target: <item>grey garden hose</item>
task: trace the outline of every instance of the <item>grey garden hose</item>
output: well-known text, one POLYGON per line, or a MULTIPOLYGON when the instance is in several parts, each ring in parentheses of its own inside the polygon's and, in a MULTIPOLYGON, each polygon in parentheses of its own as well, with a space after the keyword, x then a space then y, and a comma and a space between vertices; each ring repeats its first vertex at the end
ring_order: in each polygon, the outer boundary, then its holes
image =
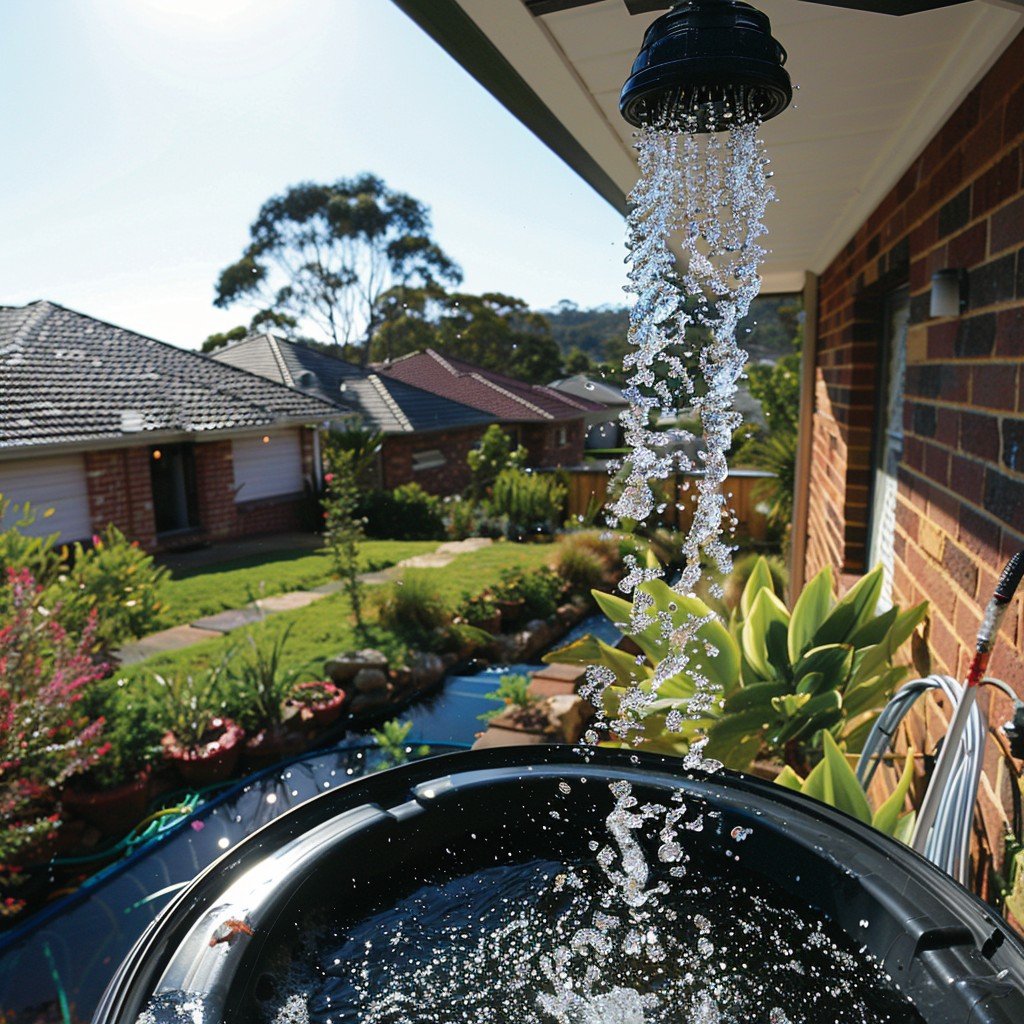
MULTIPOLYGON (((923 852, 926 857, 962 884, 969 883, 971 832, 978 787, 982 770, 986 732, 983 716, 975 704, 971 711, 948 782, 939 798, 938 809, 923 852)), ((897 728, 918 698, 929 690, 941 689, 953 710, 958 706, 963 694, 963 685, 950 676, 934 674, 907 683, 894 695, 876 720, 866 741, 857 768, 857 776, 863 788, 867 789, 882 758, 889 748, 897 728)), ((1005 688, 1006 684, 992 679, 993 684, 1005 688)))

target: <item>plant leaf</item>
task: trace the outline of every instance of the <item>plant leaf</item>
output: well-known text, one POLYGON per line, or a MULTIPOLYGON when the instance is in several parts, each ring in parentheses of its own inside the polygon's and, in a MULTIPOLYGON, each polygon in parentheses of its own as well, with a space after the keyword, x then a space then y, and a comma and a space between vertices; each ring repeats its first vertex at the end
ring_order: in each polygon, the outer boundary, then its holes
MULTIPOLYGON (((815 792, 809 793, 869 825, 872 817, 870 807, 854 772, 843 753, 830 734, 826 732, 823 736, 823 759, 814 771, 822 770, 820 796, 815 792)), ((808 793, 813 771, 805 784, 804 792, 808 793)))
POLYGON ((763 556, 759 556, 754 565, 742 593, 739 606, 741 618, 745 620, 749 617, 752 608, 757 597, 765 588, 774 595, 774 587, 771 572, 767 561, 763 556))
POLYGON ((874 616, 882 586, 882 566, 877 566, 874 570, 861 578, 835 606, 815 633, 812 643, 815 647, 827 644, 847 642, 852 635, 866 622, 874 616))
POLYGON ((779 785, 797 792, 803 792, 804 781, 790 766, 786 765, 775 779, 775 783, 779 785))
POLYGON ((729 715, 716 722, 709 730, 709 740, 706 750, 707 755, 719 760, 728 767, 741 771, 747 770, 761 748, 763 733, 768 721, 762 711, 755 709, 750 711, 729 715))
POLYGON ((810 581, 803 588, 792 611, 788 636, 788 650, 790 661, 795 665, 810 644, 813 637, 827 617, 833 606, 833 578, 830 566, 826 566, 810 581))
POLYGON ((542 661, 549 664, 565 664, 582 665, 601 664, 611 669, 615 674, 616 680, 625 687, 648 679, 651 673, 650 667, 646 665, 638 665, 635 656, 612 647, 594 636, 588 634, 578 640, 543 656, 542 661))
POLYGON ((887 635, 879 643, 857 652, 855 659, 853 682, 858 683, 876 675, 879 670, 889 664, 899 649, 909 638, 918 624, 924 619, 928 611, 928 602, 925 601, 897 615, 887 635))
MULTIPOLYGON (((768 638, 770 624, 777 623, 787 629, 789 624, 789 612, 771 589, 761 589, 752 604, 750 613, 742 627, 742 645, 744 654, 753 671, 762 679, 767 680, 783 678, 788 667, 788 657, 786 666, 777 666, 772 664, 769 653, 768 638)), ((777 646, 773 645, 773 653, 777 653, 777 646)))
POLYGON ((899 782, 891 795, 878 809, 873 815, 871 823, 877 829, 887 835, 893 835, 900 817, 908 793, 913 780, 914 768, 912 747, 907 754, 903 770, 899 782))
POLYGON ((831 644, 813 648, 806 653, 794 667, 793 680, 798 683, 809 673, 821 673, 829 687, 841 690, 845 687, 852 667, 853 657, 853 648, 846 644, 831 644))

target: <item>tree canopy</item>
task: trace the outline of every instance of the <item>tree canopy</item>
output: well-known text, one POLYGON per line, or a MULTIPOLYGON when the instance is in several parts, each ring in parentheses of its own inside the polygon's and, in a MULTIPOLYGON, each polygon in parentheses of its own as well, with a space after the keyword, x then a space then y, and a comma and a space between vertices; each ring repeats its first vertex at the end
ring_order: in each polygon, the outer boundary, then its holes
POLYGON ((250 229, 250 240, 240 259, 223 270, 216 285, 215 305, 223 309, 244 301, 259 307, 253 326, 273 327, 290 334, 298 330, 340 346, 363 341, 364 360, 378 323, 381 296, 399 286, 430 288, 460 283, 461 270, 432 239, 428 207, 413 197, 391 189, 375 175, 364 174, 329 184, 301 183, 266 201, 250 229))
POLYGON ((530 309, 523 300, 499 293, 476 295, 465 293, 447 293, 438 288, 396 288, 381 297, 379 323, 371 344, 371 359, 384 362, 429 346, 444 354, 533 383, 546 383, 561 374, 561 353, 544 315, 530 309))

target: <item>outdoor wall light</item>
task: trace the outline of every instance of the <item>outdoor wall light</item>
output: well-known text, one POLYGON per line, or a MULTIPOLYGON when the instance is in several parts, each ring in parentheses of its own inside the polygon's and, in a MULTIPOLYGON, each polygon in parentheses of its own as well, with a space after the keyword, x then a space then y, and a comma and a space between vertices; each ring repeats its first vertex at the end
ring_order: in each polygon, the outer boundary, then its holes
POLYGON ((152 451, 152 458, 155 460, 160 460, 162 457, 162 452, 159 448, 152 451))
POLYGON ((263 444, 269 444, 270 440, 270 438, 268 435, 264 435, 261 440, 263 444))
POLYGON ((964 269, 943 269, 933 273, 929 312, 931 317, 944 317, 959 316, 967 309, 968 299, 968 276, 964 269))

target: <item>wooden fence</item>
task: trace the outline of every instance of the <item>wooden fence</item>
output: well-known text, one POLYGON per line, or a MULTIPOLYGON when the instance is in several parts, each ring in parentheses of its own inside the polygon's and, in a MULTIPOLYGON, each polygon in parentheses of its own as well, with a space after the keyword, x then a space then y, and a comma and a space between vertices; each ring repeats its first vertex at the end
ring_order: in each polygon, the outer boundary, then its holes
MULTIPOLYGON (((728 508, 736 520, 735 531, 737 538, 765 541, 767 531, 765 514, 757 509, 762 499, 754 493, 758 484, 774 475, 765 471, 749 469, 732 469, 725 485, 728 508)), ((560 471, 568 486, 568 516, 572 518, 592 514, 595 507, 603 506, 607 502, 610 477, 607 468, 599 464, 592 467, 588 466, 568 468, 560 471)), ((659 517, 665 526, 685 531, 690 526, 697 497, 697 482, 700 474, 679 474, 663 482, 665 508, 659 517)))

